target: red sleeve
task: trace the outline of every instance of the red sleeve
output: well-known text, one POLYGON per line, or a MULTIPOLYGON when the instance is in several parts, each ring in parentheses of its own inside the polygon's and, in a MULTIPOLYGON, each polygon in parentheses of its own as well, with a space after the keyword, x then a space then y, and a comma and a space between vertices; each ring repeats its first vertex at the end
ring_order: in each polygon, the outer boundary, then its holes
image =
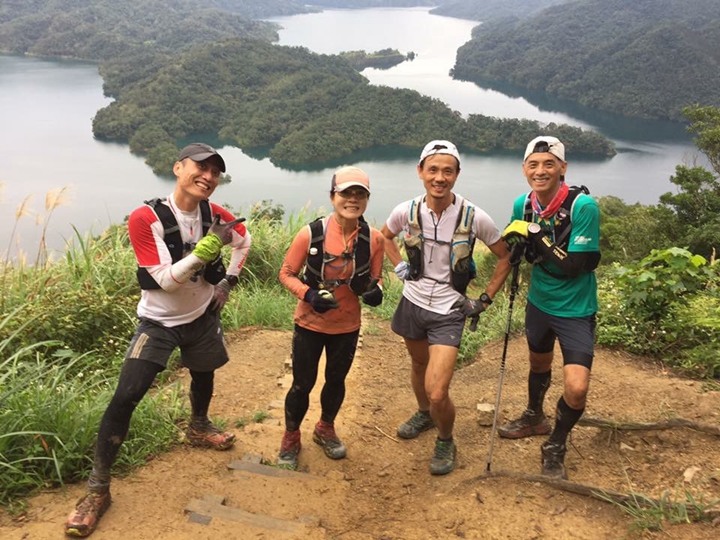
MULTIPOLYGON (((227 223, 236 219, 236 217, 227 210, 221 206, 214 203, 210 203, 211 207, 211 213, 214 218, 214 214, 219 214, 223 223, 227 223)), ((233 228, 236 232, 242 236, 246 236, 246 228, 244 223, 237 223, 233 228)))
POLYGON ((149 206, 142 206, 133 211, 129 217, 128 224, 129 237, 139 266, 144 267, 154 266, 160 264, 160 255, 158 251, 156 239, 152 229, 152 224, 159 221, 158 217, 149 206))

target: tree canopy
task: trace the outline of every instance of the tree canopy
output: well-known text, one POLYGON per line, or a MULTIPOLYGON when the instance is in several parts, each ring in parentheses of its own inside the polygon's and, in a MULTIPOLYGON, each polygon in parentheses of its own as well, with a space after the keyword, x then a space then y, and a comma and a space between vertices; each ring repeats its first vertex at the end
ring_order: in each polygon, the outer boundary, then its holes
POLYGON ((470 150, 522 149, 527 141, 539 134, 552 133, 562 137, 574 152, 608 156, 615 153, 612 143, 603 136, 568 126, 541 126, 535 121, 492 118, 473 114, 467 121, 439 100, 424 96, 414 91, 372 86, 340 56, 314 54, 304 48, 275 46, 259 40, 244 39, 197 46, 172 58, 125 57, 106 63, 103 73, 108 87, 118 90, 116 101, 98 112, 92 125, 97 137, 129 142, 134 151, 148 155, 148 161, 157 172, 168 172, 168 161, 176 150, 171 142, 194 133, 212 133, 234 145, 244 148, 269 148, 269 156, 275 163, 292 165, 331 160, 361 149, 390 145, 417 147, 434 138, 445 137, 470 150))
POLYGON ((458 50, 454 76, 461 79, 506 81, 528 89, 545 91, 551 95, 577 101, 587 106, 636 117, 683 120, 682 109, 695 103, 705 106, 720 106, 720 16, 717 0, 632 0, 582 0, 550 7, 525 19, 505 19, 480 25, 473 30, 473 39, 458 50))

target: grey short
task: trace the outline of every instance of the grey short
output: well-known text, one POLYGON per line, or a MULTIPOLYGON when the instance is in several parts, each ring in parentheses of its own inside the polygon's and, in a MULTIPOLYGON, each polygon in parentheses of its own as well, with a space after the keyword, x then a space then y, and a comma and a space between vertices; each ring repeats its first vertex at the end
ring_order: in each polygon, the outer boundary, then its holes
POLYGON ((552 352, 556 338, 560 343, 564 365, 571 364, 583 365, 591 370, 593 360, 596 319, 595 314, 584 317, 559 317, 551 315, 539 309, 531 303, 527 301, 525 324, 525 331, 530 351, 538 353, 547 353, 552 352))
POLYGON ((180 348, 182 365, 193 371, 205 372, 214 370, 225 364, 228 360, 228 354, 226 349, 218 312, 207 310, 203 315, 190 323, 173 327, 166 327, 152 320, 142 318, 131 341, 125 359, 139 359, 152 362, 165 368, 171 353, 176 347, 180 348))
POLYGON ((459 348, 466 318, 458 311, 451 312, 446 315, 438 314, 417 306, 404 297, 402 297, 394 314, 391 325, 392 330, 404 338, 414 340, 427 339, 430 345, 446 345, 459 348))

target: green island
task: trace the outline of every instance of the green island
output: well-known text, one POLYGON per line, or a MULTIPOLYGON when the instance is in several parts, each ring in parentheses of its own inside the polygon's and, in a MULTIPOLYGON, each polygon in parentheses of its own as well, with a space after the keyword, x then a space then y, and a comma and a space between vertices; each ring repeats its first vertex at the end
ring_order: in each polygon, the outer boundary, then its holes
MULTIPOLYGON (((572 100, 587 106, 628 116, 683 121, 682 109, 693 104, 720 106, 720 12, 715 0, 668 0, 661 2, 653 0, 580 0, 550 7, 528 17, 500 19, 480 25, 473 30, 473 39, 459 49, 453 73, 454 78, 478 82, 496 80, 532 90, 541 90, 552 96, 572 100)), ((453 9, 449 5, 445 14, 451 15, 453 9)))
POLYGON ((169 174, 177 149, 177 141, 194 133, 214 134, 219 139, 247 150, 262 149, 275 164, 299 166, 336 159, 358 150, 390 145, 417 147, 437 137, 452 139, 466 151, 519 150, 525 141, 540 133, 560 133, 573 153, 612 157, 616 149, 603 135, 564 125, 541 126, 538 122, 471 115, 467 120, 438 100, 408 90, 374 87, 338 55, 319 55, 302 48, 271 45, 277 38, 277 25, 251 18, 308 11, 300 2, 269 1, 261 6, 249 1, 211 0, 136 0, 83 2, 74 0, 21 3, 14 0, 0 7, 0 52, 68 57, 98 61, 106 95, 116 98, 114 102, 97 113, 92 126, 97 138, 130 143, 131 151, 146 156, 147 163, 159 174, 169 174))
POLYGON ((346 60, 356 71, 361 71, 368 67, 379 69, 388 69, 405 61, 413 59, 416 55, 412 51, 407 55, 403 55, 399 50, 387 48, 368 54, 365 50, 341 52, 339 56, 346 60))

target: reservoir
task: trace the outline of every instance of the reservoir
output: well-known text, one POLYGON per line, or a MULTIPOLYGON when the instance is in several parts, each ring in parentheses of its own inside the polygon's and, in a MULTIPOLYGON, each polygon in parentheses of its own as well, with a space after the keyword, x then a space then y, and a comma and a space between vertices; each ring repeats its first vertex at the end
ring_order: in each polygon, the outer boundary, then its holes
MULTIPOLYGON (((21 249, 33 263, 44 231, 48 247, 59 250, 75 231, 99 233, 111 223, 118 223, 145 199, 170 194, 175 180, 157 177, 126 145, 94 140, 90 122, 97 111, 111 101, 102 95, 102 81, 92 63, 0 55, 0 114, 4 123, 0 136, 5 166, 0 175, 0 253, 15 256, 21 249), (45 209, 47 192, 65 187, 66 203, 52 210, 45 209), (17 207, 29 197, 26 216, 16 217, 17 207)), ((664 122, 647 122, 604 114, 499 85, 484 89, 473 83, 453 80, 449 75, 457 48, 468 40, 475 22, 431 15, 427 8, 389 9, 340 10, 272 19, 284 28, 279 32, 281 45, 303 46, 322 54, 361 49, 369 52, 388 47, 417 54, 416 59, 387 70, 368 69, 362 72, 372 84, 411 89, 442 100, 463 115, 476 114, 570 124, 598 130, 614 140, 620 153, 612 159, 581 160, 569 155, 568 183, 588 185, 593 195, 615 195, 630 203, 655 204, 661 194, 674 188, 669 179, 678 164, 692 163, 698 153, 682 125, 664 122)), ((293 170, 276 167, 267 159, 254 159, 238 148, 227 146, 220 148, 233 182, 219 187, 212 199, 246 213, 257 201, 270 200, 293 213, 308 204, 313 209, 327 204, 332 171, 341 164, 354 164, 368 171, 371 179, 372 195, 366 216, 380 226, 394 205, 423 191, 415 170, 419 149, 384 148, 363 151, 330 164, 313 164, 293 170)), ((521 153, 474 154, 463 151, 462 171, 455 189, 491 214, 500 228, 507 223, 513 198, 528 189, 520 169, 521 153)))

